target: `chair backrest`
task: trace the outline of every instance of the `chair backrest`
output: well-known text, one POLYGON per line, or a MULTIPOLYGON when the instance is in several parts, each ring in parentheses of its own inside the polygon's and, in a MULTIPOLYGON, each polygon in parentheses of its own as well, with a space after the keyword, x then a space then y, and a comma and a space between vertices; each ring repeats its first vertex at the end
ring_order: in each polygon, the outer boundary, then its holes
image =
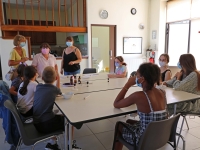
POLYGON ((135 76, 137 72, 135 71, 134 70, 131 74, 131 76, 135 76))
POLYGON ((146 149, 150 150, 154 150, 159 148, 163 146, 169 141, 172 129, 174 128, 175 122, 179 119, 180 115, 180 114, 177 115, 171 118, 165 120, 159 121, 154 121, 150 123, 149 124, 146 129, 142 136, 141 136, 140 140, 138 144, 138 149, 141 150, 146 150, 146 149))
POLYGON ((85 74, 96 73, 96 68, 86 68, 83 70, 83 74, 85 74))
POLYGON ((27 138, 26 133, 24 128, 24 124, 21 119, 18 111, 14 103, 10 100, 6 100, 4 103, 4 106, 9 110, 10 110, 15 119, 17 125, 20 135, 22 138, 22 139, 27 138))

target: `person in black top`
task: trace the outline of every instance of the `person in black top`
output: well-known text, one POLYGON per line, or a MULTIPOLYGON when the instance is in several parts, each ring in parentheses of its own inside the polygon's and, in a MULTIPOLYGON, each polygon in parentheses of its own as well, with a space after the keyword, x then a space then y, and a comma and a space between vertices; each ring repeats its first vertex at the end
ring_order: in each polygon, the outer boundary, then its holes
POLYGON ((171 79, 172 73, 171 75, 171 71, 168 67, 169 59, 169 55, 167 54, 161 54, 159 58, 159 62, 161 74, 161 82, 166 81, 171 79))
POLYGON ((79 63, 80 63, 82 59, 80 50, 77 47, 73 46, 73 39, 71 36, 66 38, 66 42, 67 48, 63 50, 63 52, 61 64, 61 69, 60 73, 63 74, 63 69, 64 71, 64 75, 73 75, 80 74, 80 67, 79 63))

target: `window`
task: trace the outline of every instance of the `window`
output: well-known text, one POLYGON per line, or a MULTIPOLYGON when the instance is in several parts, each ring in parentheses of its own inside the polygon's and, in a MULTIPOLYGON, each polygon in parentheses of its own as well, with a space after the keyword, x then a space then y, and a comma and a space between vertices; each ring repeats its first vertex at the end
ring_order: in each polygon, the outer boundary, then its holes
POLYGON ((176 66, 178 61, 181 54, 187 53, 188 49, 188 41, 189 25, 189 21, 185 21, 183 22, 177 22, 169 24, 169 36, 168 49, 168 53, 170 57, 169 67, 170 66, 176 66))
POLYGON ((198 57, 198 53, 200 49, 200 33, 198 33, 200 30, 200 0, 175 0, 167 2, 167 15, 166 36, 166 44, 165 42, 166 51, 170 56, 170 60, 169 65, 172 66, 176 66, 180 55, 187 53, 190 53, 194 55, 196 61, 197 69, 200 70, 200 60, 198 57))

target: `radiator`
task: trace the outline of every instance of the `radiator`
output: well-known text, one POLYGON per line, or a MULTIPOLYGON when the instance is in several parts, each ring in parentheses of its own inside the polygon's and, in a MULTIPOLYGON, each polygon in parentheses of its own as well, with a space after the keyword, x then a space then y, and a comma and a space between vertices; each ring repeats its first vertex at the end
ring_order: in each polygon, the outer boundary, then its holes
POLYGON ((137 71, 138 67, 139 69, 140 64, 144 63, 145 61, 146 63, 146 60, 142 58, 124 58, 124 62, 127 64, 128 76, 128 78, 133 71, 137 71))

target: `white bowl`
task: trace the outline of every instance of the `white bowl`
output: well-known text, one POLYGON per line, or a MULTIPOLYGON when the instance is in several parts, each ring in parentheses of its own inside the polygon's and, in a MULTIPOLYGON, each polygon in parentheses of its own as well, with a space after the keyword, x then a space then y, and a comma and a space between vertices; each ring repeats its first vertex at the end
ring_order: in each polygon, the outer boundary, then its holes
POLYGON ((64 93, 62 94, 65 99, 71 99, 74 94, 73 92, 66 92, 68 93, 64 93))

